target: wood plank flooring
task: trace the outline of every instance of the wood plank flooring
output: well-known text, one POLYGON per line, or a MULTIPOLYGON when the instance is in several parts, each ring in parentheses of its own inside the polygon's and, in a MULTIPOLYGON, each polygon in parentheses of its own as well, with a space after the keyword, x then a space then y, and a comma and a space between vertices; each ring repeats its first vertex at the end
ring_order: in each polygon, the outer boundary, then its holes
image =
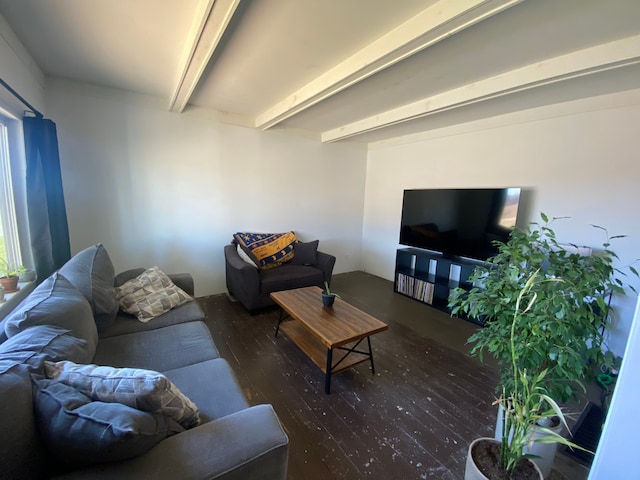
MULTIPOLYGON (((467 354, 466 338, 478 327, 394 293, 392 283, 360 271, 334 276, 332 287, 342 298, 389 325, 389 329, 372 337, 376 374, 372 375, 367 362, 334 376, 330 395, 324 394, 324 374, 285 334, 274 337, 279 311, 276 307, 251 315, 238 303, 223 295, 197 298, 206 313, 206 321, 222 357, 229 361, 250 404, 269 403, 273 405, 290 439, 289 480, 346 480, 366 478, 402 479, 462 479, 468 444, 478 436, 491 436, 495 420, 494 387, 498 378, 496 371, 467 354)), ((558 458, 551 479, 584 479, 587 474, 569 464, 563 473, 558 471, 558 458)))

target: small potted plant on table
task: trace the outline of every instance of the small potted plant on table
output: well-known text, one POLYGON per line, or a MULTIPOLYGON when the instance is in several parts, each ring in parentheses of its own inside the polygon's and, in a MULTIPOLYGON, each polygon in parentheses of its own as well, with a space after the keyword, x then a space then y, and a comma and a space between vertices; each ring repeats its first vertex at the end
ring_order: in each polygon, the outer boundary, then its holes
POLYGON ((324 282, 325 287, 324 291, 322 293, 322 302, 324 306, 329 307, 333 306, 336 297, 340 298, 339 297, 339 295, 330 291, 329 285, 327 281, 324 282))

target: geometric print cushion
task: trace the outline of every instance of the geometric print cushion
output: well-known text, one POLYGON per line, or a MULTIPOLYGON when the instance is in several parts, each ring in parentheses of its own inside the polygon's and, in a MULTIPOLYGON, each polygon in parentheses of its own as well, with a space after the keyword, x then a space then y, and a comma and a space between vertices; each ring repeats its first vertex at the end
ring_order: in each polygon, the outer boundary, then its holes
POLYGON ((134 315, 142 322, 147 322, 193 299, 185 292, 174 284, 167 275, 157 267, 151 267, 135 278, 114 289, 118 301, 123 311, 134 315))
POLYGON ((149 370, 129 368, 116 368, 108 366, 82 365, 70 361, 50 362, 45 360, 44 364, 46 377, 60 382, 74 388, 93 401, 123 404, 135 409, 165 416, 172 419, 186 429, 194 427, 200 423, 198 407, 187 397, 163 374, 149 370))

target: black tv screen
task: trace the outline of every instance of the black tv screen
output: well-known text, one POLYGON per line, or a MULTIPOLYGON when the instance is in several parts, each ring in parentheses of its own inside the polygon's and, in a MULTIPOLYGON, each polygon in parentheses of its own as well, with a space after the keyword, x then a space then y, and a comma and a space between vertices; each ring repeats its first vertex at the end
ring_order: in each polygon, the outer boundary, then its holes
POLYGON ((516 225, 521 188, 500 188, 494 189, 484 188, 482 189, 425 189, 404 191, 400 235, 400 244, 439 252, 448 256, 457 256, 485 260, 497 253, 497 247, 492 243, 496 240, 506 242, 512 230, 516 225))

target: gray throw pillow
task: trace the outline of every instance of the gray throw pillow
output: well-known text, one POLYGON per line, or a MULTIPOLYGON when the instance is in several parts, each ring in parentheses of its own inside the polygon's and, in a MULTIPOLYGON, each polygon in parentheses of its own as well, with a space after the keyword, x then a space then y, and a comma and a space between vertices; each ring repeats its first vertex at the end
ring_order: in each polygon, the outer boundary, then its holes
POLYGON ((79 252, 60 268, 59 272, 67 278, 85 297, 91 307, 99 331, 103 331, 111 325, 115 319, 119 308, 118 302, 113 291, 115 272, 113 264, 106 250, 102 244, 96 244, 79 252))
POLYGON ((70 467, 78 467, 101 463, 118 461, 138 456, 144 453, 168 436, 181 432, 183 428, 171 419, 158 414, 141 411, 119 403, 94 402, 74 388, 57 381, 32 377, 34 385, 34 407, 38 430, 47 447, 57 460, 70 467))
POLYGON ((121 403, 140 410, 164 415, 174 420, 185 428, 191 428, 197 426, 200 422, 198 409, 194 403, 187 397, 163 374, 149 370, 129 368, 116 368, 108 366, 86 365, 81 365, 68 361, 54 362, 45 362, 45 373, 47 378, 54 379, 75 388, 91 399, 97 401, 121 403))
POLYGON ((70 330, 73 336, 86 340, 91 358, 95 353, 98 337, 97 330, 89 304, 83 296, 65 277, 58 273, 54 274, 45 280, 28 296, 20 303, 7 319, 5 326, 5 331, 10 338, 28 328, 39 325, 55 325, 70 330))
POLYGON ((315 265, 317 261, 317 250, 319 243, 319 239, 311 242, 298 242, 294 244, 294 256, 291 263, 295 265, 315 265))
POLYGON ((71 335, 69 330, 54 325, 42 325, 29 328, 12 337, 0 345, 0 361, 19 363, 29 365, 32 371, 39 371, 44 372, 43 365, 45 360, 56 362, 62 360, 71 360, 75 362, 84 363, 90 361, 93 355, 86 340, 77 338, 71 335))

